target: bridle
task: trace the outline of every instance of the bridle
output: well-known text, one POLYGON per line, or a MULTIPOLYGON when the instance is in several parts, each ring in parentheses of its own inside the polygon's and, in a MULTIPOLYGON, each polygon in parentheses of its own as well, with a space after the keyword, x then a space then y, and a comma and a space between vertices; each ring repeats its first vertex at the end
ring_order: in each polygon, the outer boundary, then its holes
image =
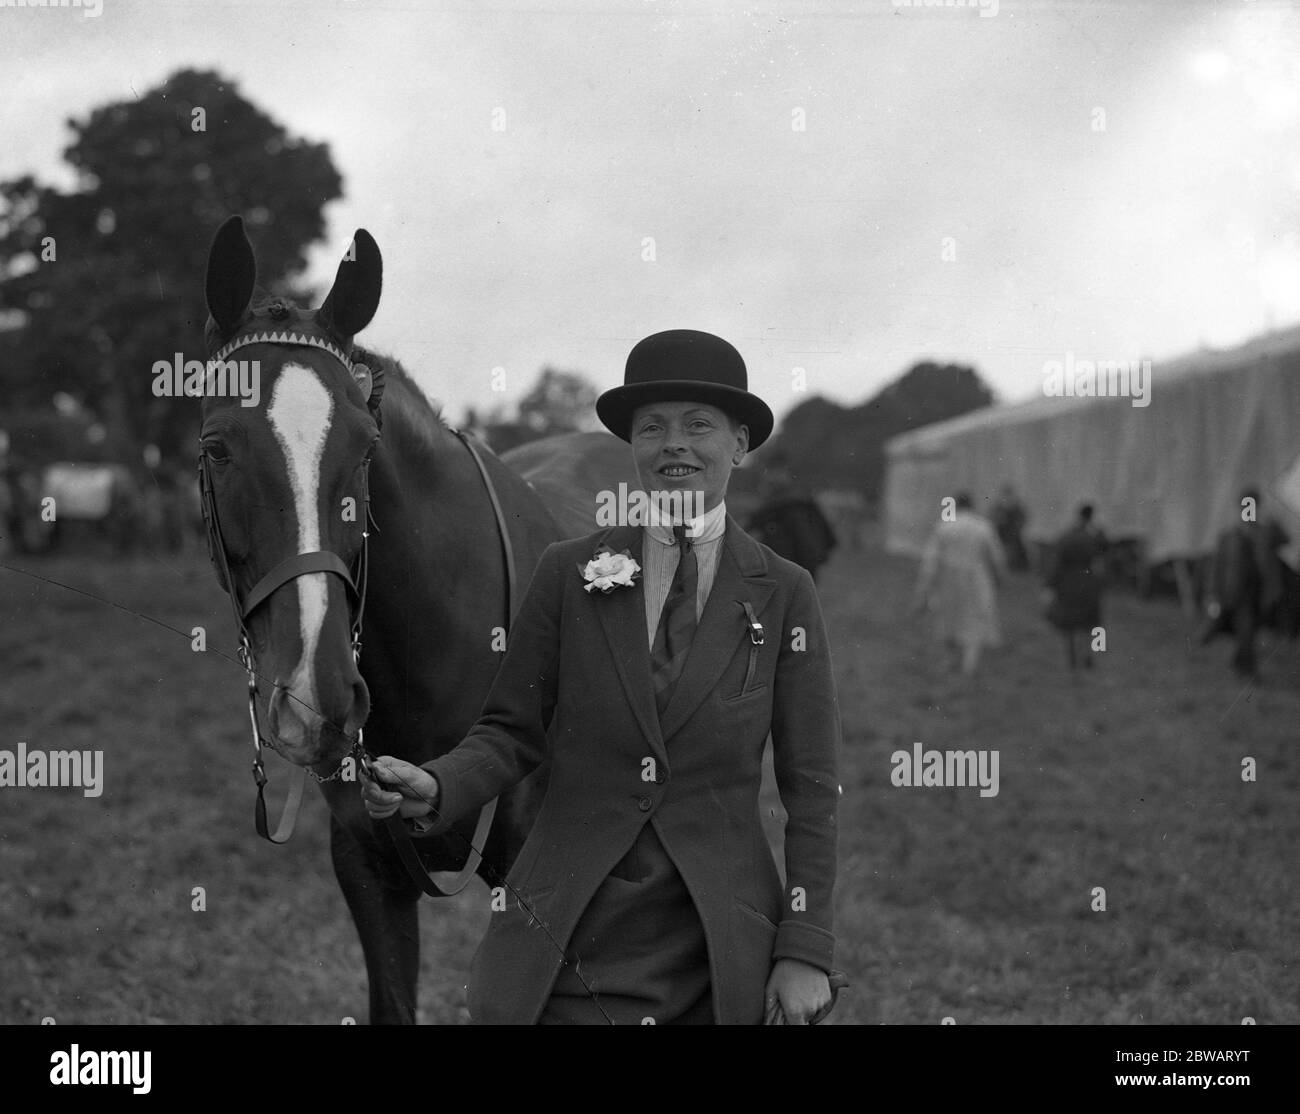
MULTIPOLYGON (((352 570, 335 553, 325 550, 299 554, 282 561, 260 578, 241 600, 230 566, 216 505, 210 456, 201 442, 198 461, 200 492, 210 557, 223 588, 228 592, 240 641, 237 654, 248 678, 248 712, 254 756, 252 770, 257 789, 255 824, 259 835, 275 844, 287 842, 295 826, 307 775, 324 784, 342 776, 348 758, 363 766, 369 758, 364 749, 362 728, 334 772, 324 778, 309 768, 300 768, 274 832, 269 829, 264 789, 268 781, 263 762, 263 748, 277 749, 273 741, 262 734, 258 708, 258 676, 247 625, 252 615, 276 590, 304 575, 321 572, 338 575, 349 589, 351 642, 354 661, 359 665, 367 580, 369 534, 374 525, 371 514, 368 476, 369 456, 362 463, 364 515, 361 548, 352 570)), ((236 349, 251 344, 299 345, 322 349, 342 363, 354 379, 369 378, 369 368, 353 362, 344 351, 326 339, 287 330, 273 330, 247 334, 228 342, 208 361, 209 374, 236 349)))
MULTIPOLYGON (((321 784, 343 777, 348 758, 369 777, 373 756, 364 747, 362 728, 334 772, 325 777, 300 767, 274 831, 269 828, 265 795, 267 779, 263 763, 263 747, 277 750, 273 741, 263 736, 257 707, 258 679, 247 623, 253 613, 280 587, 307 573, 323 572, 338 575, 351 590, 351 642, 355 663, 360 664, 362 622, 365 608, 370 530, 378 530, 371 512, 368 476, 369 456, 363 463, 364 524, 361 547, 354 569, 350 570, 336 554, 325 550, 296 555, 278 564, 257 581, 241 602, 233 580, 216 505, 209 455, 201 444, 198 467, 202 508, 211 559, 223 588, 229 593, 240 642, 237 655, 247 674, 249 722, 254 753, 252 769, 257 791, 254 822, 259 836, 282 845, 292 836, 308 774, 321 784)), ((384 821, 396 849, 414 882, 429 896, 451 896, 463 890, 480 865, 498 804, 495 798, 480 810, 465 863, 448 886, 438 881, 424 867, 398 814, 384 821)), ((244 335, 225 344, 208 363, 209 373, 235 349, 251 344, 302 345, 319 348, 340 361, 361 386, 378 422, 380 415, 369 395, 380 388, 382 372, 353 361, 339 346, 317 336, 280 329, 244 335)), ((505 569, 504 627, 508 632, 519 597, 517 566, 507 518, 479 449, 461 430, 452 431, 473 459, 486 491, 497 527, 505 569)))

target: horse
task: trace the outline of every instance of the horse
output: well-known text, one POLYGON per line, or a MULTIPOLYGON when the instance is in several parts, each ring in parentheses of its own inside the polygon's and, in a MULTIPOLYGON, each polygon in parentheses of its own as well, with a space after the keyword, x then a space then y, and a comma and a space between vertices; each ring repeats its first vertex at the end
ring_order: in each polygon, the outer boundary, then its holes
MULTIPOLYGON (((260 714, 265 710, 266 742, 292 763, 313 773, 329 808, 331 860, 366 956, 371 1024, 415 1022, 419 947, 417 901, 422 890, 414 869, 474 871, 491 884, 505 875, 522 845, 545 789, 546 765, 500 798, 487 836, 470 819, 442 838, 401 839, 399 819, 384 826, 368 819, 351 766, 371 749, 419 764, 451 750, 474 724, 502 657, 512 562, 518 572, 513 607, 546 545, 561 537, 557 525, 533 489, 490 452, 453 432, 398 363, 353 343, 379 307, 382 260, 374 238, 360 228, 325 300, 314 312, 267 294, 256 283, 256 259, 240 217, 230 217, 213 236, 206 272, 208 372, 202 404, 200 478, 217 578, 231 595, 249 680, 254 743, 261 748, 260 714), (221 367, 247 360, 261 379, 258 402, 219 393, 221 367)), ((260 749, 257 763, 259 832, 280 843, 285 825, 266 831, 260 749)))
POLYGON ((562 535, 567 539, 584 536, 609 523, 598 517, 601 508, 616 504, 620 483, 630 497, 642 488, 629 445, 612 434, 598 431, 559 434, 522 444, 501 454, 501 459, 529 483, 551 513, 562 535))
POLYGON ((750 518, 746 526, 749 532, 779 555, 804 567, 815 580, 819 569, 829 558, 831 551, 838 543, 835 533, 818 504, 812 497, 791 492, 773 498, 761 505, 750 518))

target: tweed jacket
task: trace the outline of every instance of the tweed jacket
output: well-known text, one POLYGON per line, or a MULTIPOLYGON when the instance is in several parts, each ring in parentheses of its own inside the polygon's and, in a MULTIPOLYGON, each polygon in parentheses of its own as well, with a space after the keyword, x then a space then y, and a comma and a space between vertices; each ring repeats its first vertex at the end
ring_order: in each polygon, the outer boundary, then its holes
POLYGON ((507 880, 532 908, 522 907, 513 891, 492 918, 471 970, 469 1007, 475 1022, 534 1024, 546 1004, 575 925, 606 876, 632 846, 644 824, 651 824, 689 889, 708 941, 715 1020, 721 1023, 760 1024, 766 979, 776 958, 792 957, 831 971, 840 720, 823 618, 810 574, 756 542, 728 516, 715 579, 681 675, 661 722, 653 696, 642 584, 587 593, 580 571, 601 544, 641 561, 644 529, 622 526, 547 547, 511 631, 502 664, 476 725, 456 749, 423 765, 438 780, 437 834, 549 759, 549 780, 542 806, 507 880), (759 800, 763 750, 770 731, 777 784, 786 813, 784 889, 760 821, 759 800), (763 630, 752 630, 746 602, 763 630))

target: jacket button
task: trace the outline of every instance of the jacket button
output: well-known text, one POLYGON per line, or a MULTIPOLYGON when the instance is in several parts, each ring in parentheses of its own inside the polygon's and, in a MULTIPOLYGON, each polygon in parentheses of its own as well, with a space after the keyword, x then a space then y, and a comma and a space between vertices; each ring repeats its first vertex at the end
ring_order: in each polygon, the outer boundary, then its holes
POLYGON ((638 801, 638 808, 643 812, 651 810, 652 802, 650 798, 646 796, 641 796, 638 801))

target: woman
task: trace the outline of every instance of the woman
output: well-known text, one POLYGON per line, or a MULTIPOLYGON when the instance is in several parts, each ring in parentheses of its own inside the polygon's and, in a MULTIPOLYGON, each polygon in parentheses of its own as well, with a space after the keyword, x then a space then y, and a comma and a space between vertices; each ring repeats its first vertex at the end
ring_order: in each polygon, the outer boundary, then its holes
POLYGON ((726 513, 724 498, 732 468, 770 435, 774 418, 764 402, 748 392, 744 362, 733 346, 709 334, 679 329, 642 340, 628 356, 624 385, 600 396, 596 412, 609 429, 630 443, 643 488, 671 511, 549 547, 538 565, 480 719, 458 748, 420 767, 381 757, 362 791, 372 818, 399 812, 437 834, 548 760, 548 789, 535 823, 507 879, 508 899, 497 906, 471 970, 469 1006, 475 1021, 503 1023, 804 1023, 830 1006, 839 722, 826 633, 810 576, 749 538, 726 513), (769 731, 786 824, 784 891, 761 827, 758 805, 762 754, 769 731))
POLYGON ((965 492, 956 495, 953 515, 938 524, 924 550, 913 602, 918 610, 932 609, 935 616, 935 635, 941 642, 959 647, 961 672, 968 676, 976 671, 983 646, 995 647, 1001 642, 997 608, 997 585, 1005 576, 1006 563, 1003 551, 991 524, 973 511, 971 497, 965 492))
POLYGON ((1084 504, 1078 509, 1076 522, 1059 537, 1054 548, 1054 555, 1046 583, 1052 594, 1047 611, 1048 620, 1061 631, 1065 638, 1069 668, 1075 670, 1079 657, 1075 647, 1081 641, 1083 666, 1090 669, 1093 665, 1092 648, 1093 629, 1101 625, 1102 561, 1107 545, 1104 535, 1092 522, 1094 512, 1091 504, 1084 504))

